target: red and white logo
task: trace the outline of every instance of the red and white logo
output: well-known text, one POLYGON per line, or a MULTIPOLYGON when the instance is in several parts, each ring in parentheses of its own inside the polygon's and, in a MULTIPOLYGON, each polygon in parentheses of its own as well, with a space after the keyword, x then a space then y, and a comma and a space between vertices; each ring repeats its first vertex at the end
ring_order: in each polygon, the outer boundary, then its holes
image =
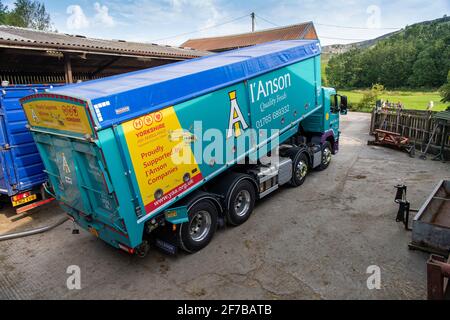
POLYGON ((163 114, 160 112, 158 112, 154 114, 154 120, 157 122, 161 122, 163 119, 163 114))

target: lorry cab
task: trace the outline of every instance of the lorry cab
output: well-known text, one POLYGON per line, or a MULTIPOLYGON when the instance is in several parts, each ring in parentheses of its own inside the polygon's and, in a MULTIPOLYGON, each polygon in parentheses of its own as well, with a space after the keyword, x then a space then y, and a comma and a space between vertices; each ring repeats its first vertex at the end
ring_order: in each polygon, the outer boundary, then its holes
POLYGON ((330 128, 334 132, 335 137, 339 137, 340 135, 339 129, 340 125, 340 115, 346 115, 348 111, 348 106, 347 97, 338 94, 334 88, 323 88, 323 94, 325 114, 325 129, 330 128))
POLYGON ((335 137, 339 137, 339 118, 340 110, 338 106, 338 101, 339 99, 336 90, 332 88, 323 88, 324 96, 323 94, 324 100, 324 109, 327 111, 324 118, 325 122, 325 128, 333 131, 335 137))
POLYGON ((301 122, 300 126, 302 135, 306 137, 308 142, 314 143, 322 145, 327 142, 330 144, 330 150, 332 154, 337 154, 339 150, 340 129, 340 115, 347 115, 347 97, 339 95, 335 89, 333 88, 322 87, 318 98, 321 108, 301 122))

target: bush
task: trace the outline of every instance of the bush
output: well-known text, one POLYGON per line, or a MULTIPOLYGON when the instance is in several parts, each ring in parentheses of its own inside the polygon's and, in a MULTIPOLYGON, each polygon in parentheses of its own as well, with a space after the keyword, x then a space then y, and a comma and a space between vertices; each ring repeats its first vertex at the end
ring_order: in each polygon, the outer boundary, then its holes
POLYGON ((380 84, 376 84, 372 86, 371 90, 364 94, 363 97, 360 102, 356 104, 351 106, 351 110, 354 111, 366 112, 371 111, 376 104, 376 103, 379 99, 380 95, 384 92, 385 89, 383 85, 380 84))
POLYGON ((440 89, 440 93, 442 97, 442 99, 441 101, 445 103, 446 102, 450 102, 450 71, 448 72, 447 83, 443 85, 440 89))

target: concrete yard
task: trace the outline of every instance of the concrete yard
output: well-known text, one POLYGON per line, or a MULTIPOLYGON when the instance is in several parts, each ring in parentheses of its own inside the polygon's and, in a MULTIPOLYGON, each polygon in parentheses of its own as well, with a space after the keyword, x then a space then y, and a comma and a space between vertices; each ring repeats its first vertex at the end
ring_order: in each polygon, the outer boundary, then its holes
MULTIPOLYGON (((409 186, 408 197, 413 208, 422 204, 441 178, 450 178, 450 164, 410 158, 407 154, 394 150, 367 146, 370 114, 352 113, 342 119, 342 131, 341 150, 328 170, 311 174, 305 185, 297 189, 283 188, 258 204, 251 219, 244 226, 219 230, 212 242, 206 249, 194 255, 179 254, 172 257, 153 249, 147 258, 140 259, 110 247, 81 229, 81 235, 71 235, 71 221, 46 234, 0 243, 0 299, 7 299, 426 299, 426 261, 429 254, 407 250, 411 235, 395 222, 398 206, 393 202, 395 194, 394 185, 402 182, 409 186), (67 290, 67 268, 74 264, 81 268, 81 290, 67 290), (377 264, 381 269, 381 290, 367 289, 367 267, 377 264)), ((30 217, 11 223, 12 209, 4 208, 0 214, 0 233, 26 229, 58 220, 63 213, 54 203, 37 211, 30 217)))

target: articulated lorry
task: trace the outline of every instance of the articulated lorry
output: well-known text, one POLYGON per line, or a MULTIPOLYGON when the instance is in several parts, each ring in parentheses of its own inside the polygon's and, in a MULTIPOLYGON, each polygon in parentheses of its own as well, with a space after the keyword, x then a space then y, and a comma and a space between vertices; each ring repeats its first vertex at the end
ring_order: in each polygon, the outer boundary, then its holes
POLYGON ((21 101, 56 198, 66 212, 79 226, 119 249, 145 257, 151 243, 171 253, 180 248, 191 253, 199 251, 209 244, 219 225, 238 226, 247 221, 252 213, 256 202, 284 185, 301 186, 311 170, 325 170, 339 149, 339 115, 347 113, 347 98, 338 95, 334 89, 323 88, 321 82, 320 45, 319 41, 279 41, 136 72, 64 87, 26 97, 21 101))

